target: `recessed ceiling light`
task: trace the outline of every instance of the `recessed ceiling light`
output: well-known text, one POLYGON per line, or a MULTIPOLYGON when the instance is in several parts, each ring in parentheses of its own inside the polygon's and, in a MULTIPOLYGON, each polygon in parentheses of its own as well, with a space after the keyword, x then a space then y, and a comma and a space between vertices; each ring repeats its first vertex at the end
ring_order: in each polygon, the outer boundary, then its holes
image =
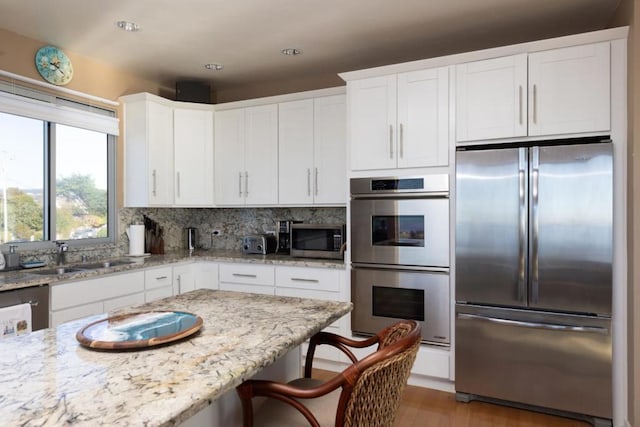
POLYGON ((223 64, 215 63, 209 63, 204 65, 205 68, 212 71, 219 71, 223 69, 224 68, 223 64))
POLYGON ((136 32, 140 30, 140 29, 139 25, 133 22, 127 21, 121 20, 123 21, 118 21, 116 22, 116 26, 121 29, 128 32, 136 32))
POLYGON ((294 56, 302 54, 302 52, 300 49, 294 48, 286 48, 281 50, 282 54, 289 56, 294 56))

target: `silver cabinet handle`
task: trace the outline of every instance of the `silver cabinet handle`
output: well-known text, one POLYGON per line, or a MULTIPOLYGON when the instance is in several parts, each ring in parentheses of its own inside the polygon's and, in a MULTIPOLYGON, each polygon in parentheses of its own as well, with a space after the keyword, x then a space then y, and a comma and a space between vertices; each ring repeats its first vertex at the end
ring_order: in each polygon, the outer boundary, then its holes
POLYGON ((560 331, 583 332, 592 332, 603 334, 607 334, 610 332, 607 328, 592 326, 562 325, 537 322, 532 322, 512 320, 465 313, 458 313, 456 318, 464 320, 478 320, 510 326, 515 326, 560 331))
POLYGON ((181 197, 180 192, 180 172, 178 172, 176 173, 177 189, 177 197, 179 198, 181 197))
POLYGON ((539 194, 539 148, 534 146, 531 150, 531 205, 532 227, 532 235, 531 250, 532 254, 531 269, 531 295, 532 303, 538 303, 539 297, 539 214, 538 210, 539 194))
POLYGON ((239 172, 239 182, 238 180, 239 188, 239 195, 238 193, 239 198, 242 198, 242 172, 239 172))
POLYGON ((233 273, 232 272, 232 276, 239 277, 257 278, 257 275, 253 274, 234 273, 233 273))
POLYGON ((152 173, 152 192, 153 196, 156 196, 157 192, 156 179, 156 170, 154 169, 152 173))
POLYGON ((390 159, 393 159, 393 125, 389 125, 389 151, 390 159))
POLYGON ((518 173, 519 183, 519 222, 518 226, 519 230, 519 258, 517 299, 522 302, 526 302, 526 273, 527 269, 526 260, 526 245, 527 239, 526 232, 527 210, 527 203, 526 173, 525 169, 526 165, 526 148, 520 148, 518 153, 519 159, 519 169, 518 173))
POLYGON ((518 98, 519 108, 519 124, 522 125, 523 123, 523 90, 521 85, 519 85, 518 88, 518 94, 519 100, 518 98))
POLYGON ((308 167, 307 172, 307 188, 308 196, 311 196, 311 171, 308 167))
POLYGON ((249 193, 248 190, 248 171, 245 171, 245 198, 247 198, 249 193))
POLYGON ((315 178, 314 182, 315 186, 315 195, 317 196, 319 192, 319 171, 317 167, 315 169, 315 178))
POLYGON ((37 300, 29 300, 22 303, 27 303, 31 305, 33 307, 37 307, 39 305, 39 301, 37 300))
POLYGON ((399 157, 402 158, 403 158, 403 138, 403 124, 401 123, 399 127, 399 157))
POLYGON ((160 276, 155 278, 157 280, 163 280, 168 278, 168 276, 160 276))
POLYGON ((315 279, 297 278, 293 277, 289 280, 294 281, 302 282, 315 283, 319 283, 319 280, 315 279))
POLYGON ((533 84, 533 123, 536 124, 537 124, 537 85, 535 84, 533 84))

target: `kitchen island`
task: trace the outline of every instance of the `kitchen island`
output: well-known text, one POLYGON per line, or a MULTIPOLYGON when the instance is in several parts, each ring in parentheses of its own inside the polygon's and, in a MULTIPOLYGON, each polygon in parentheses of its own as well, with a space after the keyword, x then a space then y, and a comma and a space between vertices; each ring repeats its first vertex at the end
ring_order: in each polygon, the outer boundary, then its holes
POLYGON ((234 292, 216 291, 201 289, 117 312, 122 313, 149 310, 171 310, 192 312, 203 318, 203 327, 198 334, 175 344, 139 351, 114 352, 94 351, 80 346, 75 337, 76 332, 85 325, 106 316, 94 316, 30 334, 0 341, 0 421, 2 425, 59 425, 160 426, 180 424, 195 415, 246 379, 251 377, 351 310, 351 303, 280 297, 234 292))

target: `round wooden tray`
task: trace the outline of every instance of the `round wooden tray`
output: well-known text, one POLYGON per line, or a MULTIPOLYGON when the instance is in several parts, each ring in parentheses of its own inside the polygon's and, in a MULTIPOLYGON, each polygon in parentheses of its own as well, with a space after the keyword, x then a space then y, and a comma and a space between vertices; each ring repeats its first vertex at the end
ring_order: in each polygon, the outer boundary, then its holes
POLYGON ((77 332, 76 337, 80 344, 89 348, 105 350, 118 350, 141 349, 168 343, 182 339, 196 333, 201 329, 203 322, 202 318, 191 313, 174 311, 148 311, 119 315, 111 317, 88 324, 77 332))

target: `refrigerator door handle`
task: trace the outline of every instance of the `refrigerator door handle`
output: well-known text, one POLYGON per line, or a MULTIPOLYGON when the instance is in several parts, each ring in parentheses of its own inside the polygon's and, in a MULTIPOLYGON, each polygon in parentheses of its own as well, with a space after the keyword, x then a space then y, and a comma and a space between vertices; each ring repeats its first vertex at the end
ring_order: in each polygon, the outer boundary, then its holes
POLYGON ((532 147, 531 150, 531 211, 531 269, 531 303, 536 304, 539 302, 539 256, 538 252, 539 244, 539 217, 538 213, 539 191, 539 147, 532 147))
POLYGON ((519 168, 518 172, 519 186, 519 237, 518 272, 518 278, 517 299, 521 302, 526 302, 526 240, 527 216, 526 212, 527 206, 527 193, 525 173, 526 161, 526 151, 522 147, 519 151, 519 168))
POLYGON ((610 334, 607 328, 592 326, 562 325, 545 323, 520 321, 485 316, 473 314, 462 313, 458 313, 456 318, 464 320, 478 320, 510 326, 515 326, 549 330, 578 332, 597 333, 606 335, 610 334))

